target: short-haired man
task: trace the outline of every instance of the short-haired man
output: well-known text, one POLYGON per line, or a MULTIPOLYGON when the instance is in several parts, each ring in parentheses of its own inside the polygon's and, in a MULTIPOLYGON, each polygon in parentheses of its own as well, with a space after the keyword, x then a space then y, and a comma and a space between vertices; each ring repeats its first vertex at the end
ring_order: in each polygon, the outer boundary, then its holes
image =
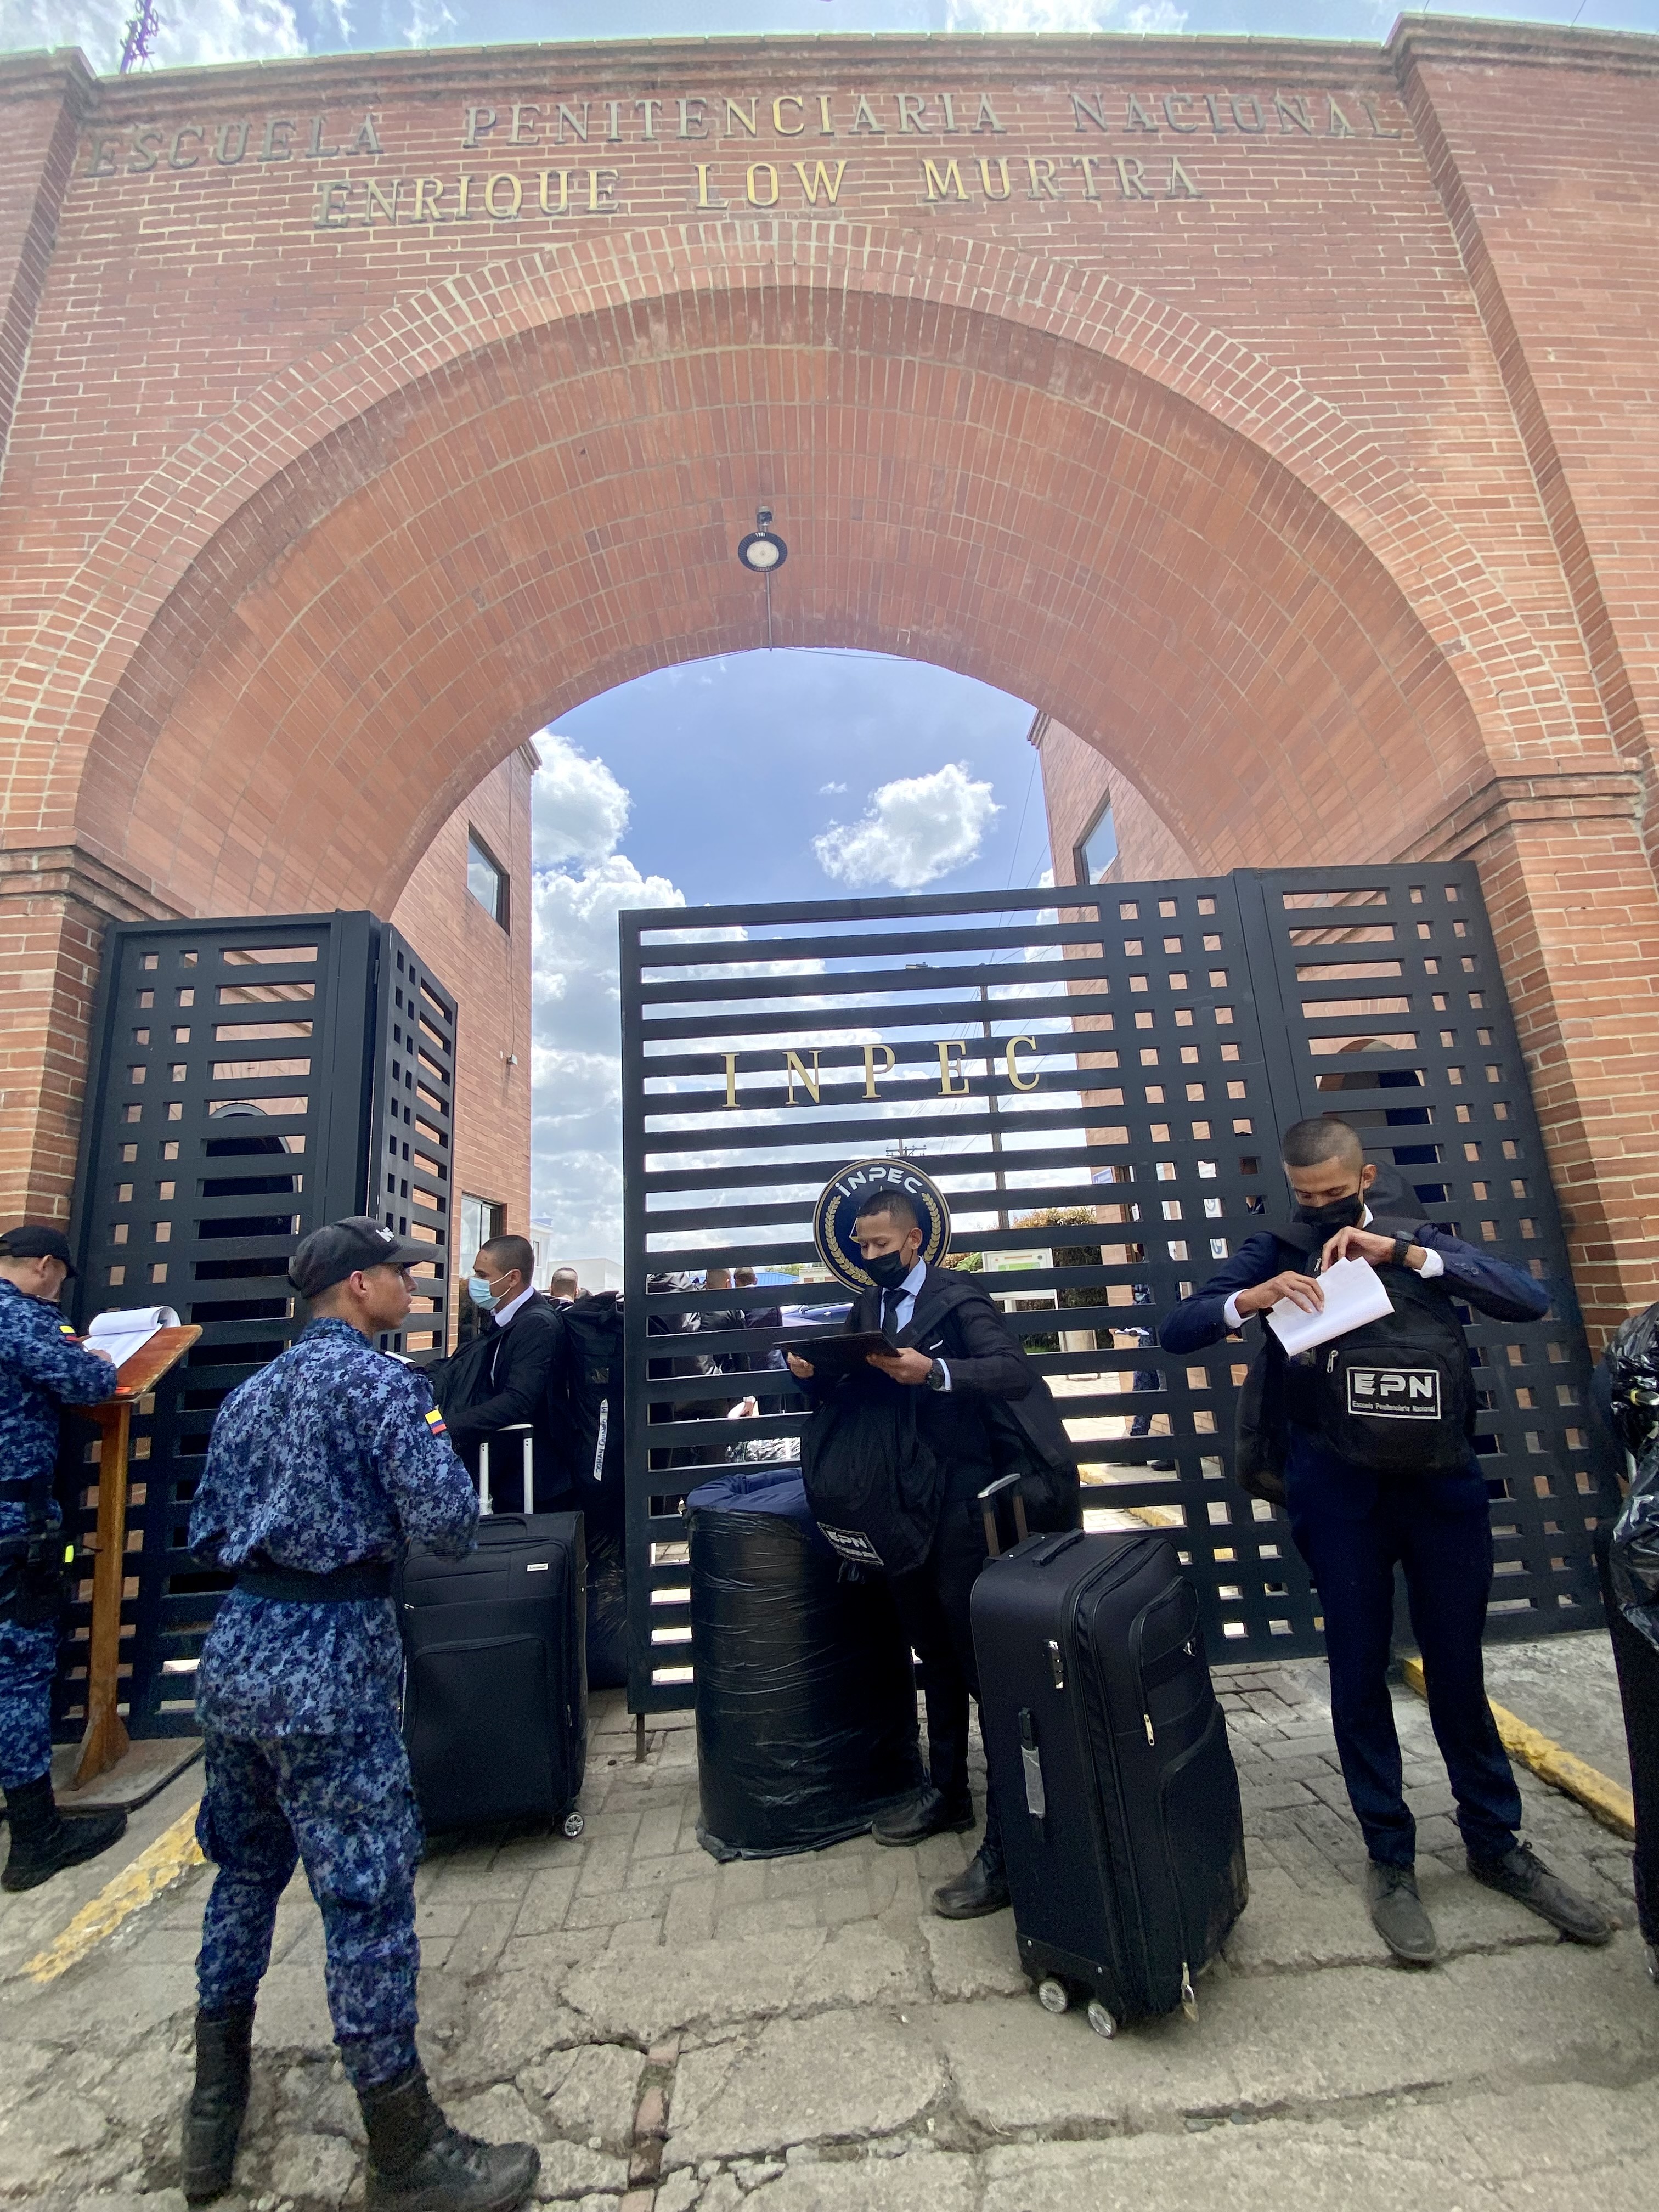
POLYGON ((1485 1692, 1481 1645, 1494 1562, 1485 1479, 1470 1443, 1474 1397, 1453 1296, 1503 1321, 1536 1321, 1548 1310, 1548 1292, 1519 1269, 1415 1217, 1376 1225, 1366 1200, 1377 1175, 1352 1125, 1331 1115, 1297 1122, 1285 1133, 1280 1154, 1305 1243, 1260 1231, 1162 1323, 1164 1349, 1179 1355, 1211 1346, 1282 1299, 1308 1313, 1322 1310, 1325 1297, 1314 1268, 1361 1256, 1379 1271, 1398 1315, 1414 1313, 1451 1348, 1469 1419, 1437 1442, 1441 1471, 1423 1465, 1382 1468, 1368 1443, 1341 1455, 1328 1437, 1350 1433, 1322 1376, 1333 1364, 1328 1346, 1290 1362, 1263 1322, 1267 1401, 1279 1408, 1284 1443, 1282 1477, 1291 1533, 1322 1599, 1335 1737, 1348 1794, 1369 1849, 1365 1896, 1377 1931, 1395 1955, 1417 1965, 1434 1959, 1437 1938, 1416 1889, 1414 1821, 1404 1798, 1401 1754, 1388 1681, 1396 1561, 1402 1565, 1436 1738, 1447 1766, 1472 1875, 1536 1911, 1576 1942, 1601 1944, 1613 1933, 1606 1917, 1553 1875, 1516 1837, 1522 1804, 1485 1692))
POLYGON ((248 2096, 252 2018, 281 1897, 300 1861, 323 1917, 328 2002, 344 2069, 358 2096, 369 2143, 368 2211, 404 2203, 434 2212, 517 2206, 533 2187, 539 2154, 527 2144, 488 2146, 449 2127, 431 2096, 417 2052, 415 1875, 423 1843, 399 1718, 403 1650, 391 1590, 393 1564, 411 1536, 453 1558, 472 1548, 478 1507, 420 1370, 374 1349, 375 1335, 401 1328, 411 1307, 410 1267, 429 1259, 432 1248, 398 1237, 368 1217, 354 1217, 316 1230, 295 1248, 288 1279, 311 1306, 311 1320, 294 1345, 229 1395, 217 1414, 190 1516, 191 1548, 204 1563, 236 1576, 204 1646, 197 1686, 206 1775, 197 1836, 217 1872, 205 1906, 199 1958, 196 2083, 185 2119, 181 2185, 187 2203, 209 2203, 228 2189, 248 2096))
MULTIPOLYGON (((1006 1403, 1024 1438, 1033 1470, 1041 1465, 1075 1520, 1077 1463, 1054 1402, 1003 1317, 972 1276, 923 1262, 921 1223, 913 1202, 902 1192, 884 1190, 866 1200, 854 1223, 854 1240, 876 1287, 860 1292, 845 1323, 849 1331, 884 1330, 899 1348, 871 1356, 870 1364, 896 1385, 917 1391, 917 1431, 945 1468, 945 1488, 932 1546, 924 1564, 890 1582, 902 1623, 924 1666, 931 1781, 915 1798, 876 1820, 872 1832, 884 1844, 911 1844, 944 1831, 963 1832, 973 1824, 968 1769, 969 1703, 980 1691, 969 1607, 972 1585, 986 1560, 987 1548, 977 1493, 995 1479, 991 1409, 1006 1403)), ((962 1875, 934 1892, 934 1910, 946 1918, 976 1918, 1010 1903, 997 1808, 988 1790, 981 1849, 962 1875)), ((812 1382, 814 1370, 793 1353, 787 1365, 799 1380, 812 1382)))
POLYGON ((529 1437, 514 1437, 491 1453, 490 1490, 494 1510, 532 1511, 559 1510, 567 1504, 571 1484, 565 1437, 553 1421, 548 1388, 559 1356, 561 1331, 558 1310, 533 1287, 534 1251, 527 1238, 502 1234, 478 1249, 466 1285, 472 1305, 489 1319, 483 1331, 434 1374, 434 1387, 455 1447, 477 1475, 481 1446, 504 1431, 532 1430, 529 1437))
POLYGON ((573 1304, 581 1296, 578 1272, 574 1267, 565 1265, 554 1269, 550 1279, 548 1297, 555 1305, 562 1306, 573 1304))

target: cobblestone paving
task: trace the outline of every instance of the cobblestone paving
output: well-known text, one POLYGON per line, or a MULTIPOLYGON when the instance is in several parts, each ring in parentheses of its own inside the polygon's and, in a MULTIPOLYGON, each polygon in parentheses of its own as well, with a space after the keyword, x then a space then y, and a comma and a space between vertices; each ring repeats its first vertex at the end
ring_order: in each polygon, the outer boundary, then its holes
MULTIPOLYGON (((1032 2002, 1016 1964, 1010 1917, 953 1926, 926 1910, 929 1887, 960 1863, 973 1838, 940 1838, 912 1853, 855 1842, 802 1858, 719 1867, 696 1846, 694 1734, 681 1723, 653 1729, 641 1766, 619 1697, 597 1700, 583 1838, 494 1837, 435 1851, 420 1873, 423 2048, 438 2087, 461 2125, 540 2142, 543 2198, 601 2212, 1148 2212, 1226 2204, 1230 2212, 1508 2212, 1651 2208, 1659 2139, 1659 2004, 1630 1927, 1626 1849, 1576 1807, 1523 1776, 1528 1832, 1547 1859, 1620 1913, 1626 1929, 1607 1951, 1581 1951, 1467 1878, 1424 1708, 1403 1690, 1396 1700, 1422 1841, 1421 1883, 1446 1955, 1428 1974, 1393 1966, 1373 1937, 1355 1889, 1364 1856, 1336 1770, 1320 1667, 1305 1663, 1221 1674, 1244 1794, 1253 1898, 1223 1960, 1200 1979, 1197 2023, 1175 2018, 1101 2041, 1077 2014, 1053 2020, 1032 2002)), ((187 2081, 192 1959, 208 1873, 197 1871, 46 1990, 18 1978, 18 1968, 115 1869, 107 1860, 0 1909, 0 2199, 64 2212, 176 2212, 177 2117, 187 2081)), ((287 1898, 256 2033, 255 2100, 230 2212, 308 2212, 361 2203, 361 2130, 329 2039, 317 1914, 301 1885, 287 1898)), ((135 1850, 187 1807, 199 1784, 187 1773, 134 1823, 135 1850)))

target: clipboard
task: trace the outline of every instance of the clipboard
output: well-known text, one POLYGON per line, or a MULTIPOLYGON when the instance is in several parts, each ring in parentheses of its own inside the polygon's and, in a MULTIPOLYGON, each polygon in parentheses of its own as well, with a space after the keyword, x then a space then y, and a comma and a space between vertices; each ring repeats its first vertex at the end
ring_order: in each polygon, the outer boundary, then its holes
POLYGON ((901 1348, 881 1331, 847 1332, 829 1328, 781 1335, 775 1340, 775 1347, 811 1362, 817 1376, 838 1378, 863 1365, 870 1353, 893 1353, 901 1348))

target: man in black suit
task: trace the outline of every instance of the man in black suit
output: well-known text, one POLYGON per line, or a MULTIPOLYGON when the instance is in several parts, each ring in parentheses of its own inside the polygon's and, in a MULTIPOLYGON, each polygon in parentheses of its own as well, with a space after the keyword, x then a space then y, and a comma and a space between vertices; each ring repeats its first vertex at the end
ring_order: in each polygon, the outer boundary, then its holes
POLYGON ((493 1510, 526 1512, 564 1510, 571 1500, 566 1438, 553 1424, 548 1383, 558 1358, 562 1332, 558 1310, 533 1288, 534 1251, 526 1238, 503 1235, 479 1249, 467 1285, 471 1302, 489 1319, 477 1336, 434 1373, 434 1386, 452 1441, 477 1482, 481 1445, 528 1422, 532 1437, 502 1437, 490 1452, 490 1500, 493 1510))
MULTIPOLYGON (((1494 1559, 1485 1477, 1470 1443, 1459 1440, 1440 1472, 1420 1464, 1384 1471, 1339 1454, 1326 1438, 1332 1420, 1318 1379, 1326 1349, 1291 1364, 1263 1326, 1291 1531, 1322 1599, 1335 1738, 1348 1794, 1368 1848, 1365 1893, 1374 1926, 1395 1955, 1414 1965, 1431 1962, 1437 1943, 1414 1880, 1415 1824, 1403 1795, 1401 1759, 1389 1686, 1395 1562, 1402 1565, 1435 1735, 1448 1769, 1472 1875, 1524 1905, 1580 1943, 1604 1943, 1613 1931, 1603 1913, 1553 1875, 1516 1837, 1522 1804, 1485 1692, 1481 1645, 1494 1559)), ((1167 1316, 1159 1332, 1164 1351, 1182 1355, 1209 1347, 1282 1299, 1308 1313, 1323 1307, 1317 1272, 1344 1258, 1362 1257, 1379 1270, 1397 1312, 1440 1310, 1452 1347, 1462 1339, 1453 1297, 1510 1322, 1538 1320, 1548 1310, 1549 1293, 1527 1273, 1411 1213, 1376 1226, 1368 1199, 1378 1176, 1352 1124, 1325 1115, 1287 1129, 1280 1150, 1297 1221, 1312 1247, 1265 1231, 1251 1236, 1212 1278, 1167 1316)))
MULTIPOLYGON (((921 1261, 922 1226, 914 1205, 901 1191, 883 1189, 867 1200, 854 1226, 861 1257, 878 1287, 860 1292, 846 1322, 849 1331, 884 1330, 899 1348, 869 1359, 895 1386, 918 1391, 918 1431, 946 1472, 934 1540, 922 1565, 890 1581, 902 1625, 925 1669, 930 1781, 915 1797, 875 1823, 872 1832, 884 1844, 912 1844, 938 1832, 966 1831, 973 1820, 968 1770, 969 1702, 980 1691, 968 1601, 988 1553, 977 1493, 1016 1462, 1030 1470, 1053 1525, 1076 1525, 1078 1465, 1054 1402, 1004 1319, 973 1276, 921 1261)), ((997 1807, 988 1790, 984 1834, 979 1850, 962 1875, 934 1892, 934 1910, 945 1917, 971 1918, 998 1911, 1009 1903, 997 1807)), ((812 1381, 811 1364, 792 1353, 787 1364, 799 1380, 812 1381)))

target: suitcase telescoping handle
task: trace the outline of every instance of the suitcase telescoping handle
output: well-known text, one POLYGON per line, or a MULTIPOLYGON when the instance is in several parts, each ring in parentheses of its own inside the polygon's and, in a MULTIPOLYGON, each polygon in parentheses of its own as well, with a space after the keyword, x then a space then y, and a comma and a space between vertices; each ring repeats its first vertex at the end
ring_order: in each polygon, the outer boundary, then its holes
POLYGON ((988 1555, 993 1559, 1000 1558, 1001 1550, 997 1528, 997 1501, 1002 1492, 1012 1491, 1012 1501, 1018 1540, 1024 1543, 1029 1534, 1021 1489, 1022 1474, 1016 1473, 1001 1478, 976 1494, 981 1512, 988 1555))

